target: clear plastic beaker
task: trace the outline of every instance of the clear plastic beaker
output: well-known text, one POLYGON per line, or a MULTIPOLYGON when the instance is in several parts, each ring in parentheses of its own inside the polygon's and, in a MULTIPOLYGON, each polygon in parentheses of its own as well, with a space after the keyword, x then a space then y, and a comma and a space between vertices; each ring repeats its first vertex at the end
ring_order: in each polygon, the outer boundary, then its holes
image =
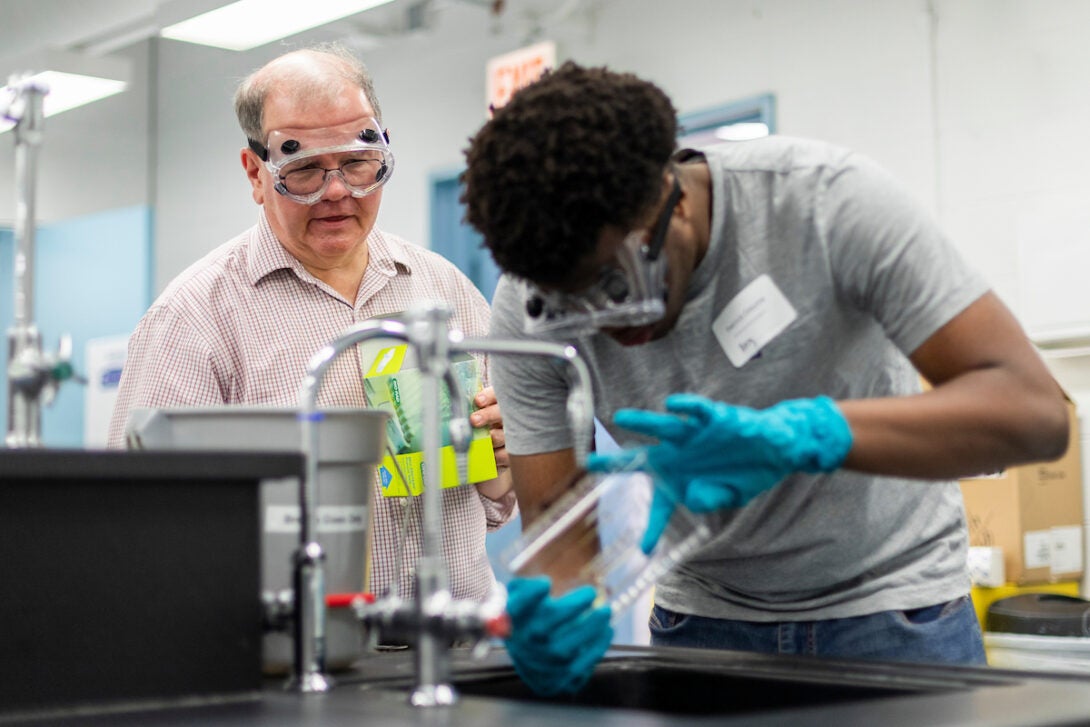
POLYGON ((546 574, 552 579, 554 593, 562 593, 584 584, 594 585, 599 591, 598 605, 611 605, 614 614, 619 615, 666 573, 674 568, 710 539, 712 531, 703 520, 680 505, 676 506, 664 531, 650 553, 644 553, 641 546, 648 525, 655 484, 651 475, 640 470, 611 473, 578 473, 570 489, 529 525, 519 538, 505 551, 501 561, 510 576, 529 577, 546 574))

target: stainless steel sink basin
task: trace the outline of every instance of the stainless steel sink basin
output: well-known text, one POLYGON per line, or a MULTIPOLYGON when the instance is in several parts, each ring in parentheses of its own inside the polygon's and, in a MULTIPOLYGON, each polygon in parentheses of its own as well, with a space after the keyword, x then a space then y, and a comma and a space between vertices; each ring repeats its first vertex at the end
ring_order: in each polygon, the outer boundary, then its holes
POLYGON ((719 715, 815 706, 957 690, 966 686, 932 681, 861 679, 858 675, 816 670, 812 673, 768 671, 763 673, 758 669, 741 670, 697 663, 688 664, 652 659, 620 659, 603 662, 578 694, 542 697, 533 693, 510 668, 455 678, 455 685, 462 695, 488 697, 602 708, 621 708, 689 715, 719 715))
MULTIPOLYGON (((683 649, 620 648, 599 664, 587 685, 578 694, 543 697, 532 692, 519 678, 501 651, 491 654, 485 663, 455 659, 453 684, 465 699, 478 697, 589 708, 640 710, 667 714, 711 717, 839 705, 863 704, 878 700, 946 695, 1011 684, 1011 679, 985 669, 857 662, 841 662, 805 657, 783 657, 730 652, 683 649)), ((409 683, 403 679, 371 681, 364 689, 408 689, 409 683)))

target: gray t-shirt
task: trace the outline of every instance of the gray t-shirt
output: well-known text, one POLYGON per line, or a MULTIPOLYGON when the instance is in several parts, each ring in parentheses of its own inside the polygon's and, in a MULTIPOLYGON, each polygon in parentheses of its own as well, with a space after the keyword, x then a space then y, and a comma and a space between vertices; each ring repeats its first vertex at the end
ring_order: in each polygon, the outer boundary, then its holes
MULTIPOLYGON (((781 137, 704 148, 712 180, 711 243, 690 284, 687 302, 676 327, 663 339, 627 349, 601 334, 573 341, 592 371, 596 416, 623 446, 647 441, 612 424, 613 413, 624 406, 660 410, 668 393, 690 392, 759 409, 786 399, 827 395, 837 400, 917 393, 918 376, 906 356, 989 289, 981 277, 968 268, 931 219, 887 174, 859 155, 827 144, 781 137), (745 287, 765 275, 798 314, 785 329, 760 346, 758 354, 735 366, 712 325, 732 300, 745 309, 755 301, 745 287)), ((958 484, 876 476, 842 470, 826 475, 794 474, 744 508, 708 516, 716 534, 710 543, 656 585, 655 602, 672 610, 711 617, 763 621, 839 618, 935 604, 969 592, 965 555, 968 545, 958 484)), ((562 370, 547 361, 528 357, 493 357, 494 382, 504 414, 508 450, 521 456, 571 447, 565 411, 566 385, 562 370)), ((522 338, 523 310, 517 287, 504 279, 493 300, 492 336, 522 338)))

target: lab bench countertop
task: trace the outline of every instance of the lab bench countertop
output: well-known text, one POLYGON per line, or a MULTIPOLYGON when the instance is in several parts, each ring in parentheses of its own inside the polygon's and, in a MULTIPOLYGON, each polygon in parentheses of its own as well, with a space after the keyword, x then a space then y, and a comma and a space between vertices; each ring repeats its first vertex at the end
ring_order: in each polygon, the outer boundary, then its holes
POLYGON ((260 590, 259 481, 302 475, 304 461, 298 453, 120 452, 32 450, 0 452, 0 553, 0 580, 5 586, 0 619, 0 724, 169 727, 195 724, 226 727, 277 725, 455 727, 493 724, 523 727, 761 725, 920 727, 924 725, 979 727, 1090 724, 1090 680, 1084 675, 1045 674, 981 668, 851 662, 709 650, 619 647, 610 652, 578 695, 536 698, 514 673, 502 647, 477 660, 467 650, 452 651, 452 680, 462 697, 454 707, 420 708, 408 704, 414 669, 412 651, 367 654, 346 671, 334 674, 337 685, 328 693, 303 695, 284 689, 285 678, 260 678, 262 630, 255 596, 260 590))
POLYGON ((584 725, 638 727, 730 725, 764 725, 920 727, 924 725, 1011 726, 1090 724, 1090 680, 1082 676, 979 668, 836 661, 703 650, 619 647, 611 651, 595 673, 612 674, 613 690, 591 686, 580 695, 536 699, 513 676, 505 652, 497 648, 481 661, 455 651, 452 673, 461 697, 453 707, 421 708, 407 704, 413 671, 411 651, 373 655, 361 659, 352 670, 335 675, 338 684, 328 693, 301 695, 284 689, 284 679, 268 679, 260 693, 240 695, 230 700, 196 700, 168 705, 115 705, 105 712, 63 710, 13 722, 0 712, 0 723, 169 727, 194 724, 230 727, 256 725, 432 727, 515 725, 522 727, 580 727, 584 725), (635 708, 641 704, 660 705, 655 708, 635 708))

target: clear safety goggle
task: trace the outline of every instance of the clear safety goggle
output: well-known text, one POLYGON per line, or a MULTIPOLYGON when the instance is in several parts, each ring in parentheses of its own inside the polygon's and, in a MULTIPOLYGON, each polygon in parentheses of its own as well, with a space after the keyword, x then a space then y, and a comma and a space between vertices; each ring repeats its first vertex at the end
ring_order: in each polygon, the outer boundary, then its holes
POLYGON ((522 280, 525 308, 524 327, 527 334, 569 337, 589 334, 604 328, 620 328, 641 326, 660 320, 665 312, 666 280, 666 263, 662 251, 673 210, 680 196, 680 186, 675 176, 670 196, 652 231, 638 230, 627 235, 618 250, 613 264, 602 269, 597 280, 587 288, 576 293, 543 288, 530 281, 522 280))
POLYGON ((363 197, 375 192, 391 178, 394 166, 394 156, 388 144, 388 135, 372 117, 360 122, 333 128, 300 130, 286 129, 271 131, 265 144, 249 139, 249 145, 265 163, 266 168, 276 180, 274 187, 279 193, 299 203, 313 205, 321 199, 333 177, 337 176, 353 197, 363 197))

